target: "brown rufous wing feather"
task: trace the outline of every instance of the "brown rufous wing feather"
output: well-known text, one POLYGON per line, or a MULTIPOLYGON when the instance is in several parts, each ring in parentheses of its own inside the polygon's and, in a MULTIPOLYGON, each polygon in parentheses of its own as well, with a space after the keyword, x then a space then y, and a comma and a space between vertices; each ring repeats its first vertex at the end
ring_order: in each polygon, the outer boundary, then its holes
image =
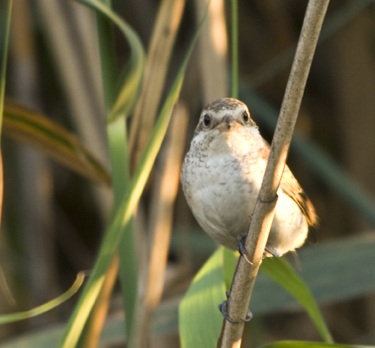
POLYGON ((299 207, 305 216, 307 221, 310 226, 315 226, 318 222, 318 218, 314 207, 312 203, 303 190, 296 179, 293 175, 288 166, 285 166, 283 176, 281 181, 280 186, 283 192, 293 199, 299 207))
MULTIPOLYGON (((306 194, 303 190, 294 176, 286 164, 285 167, 282 179, 280 185, 281 190, 295 201, 306 218, 307 222, 310 226, 316 226, 318 223, 318 217, 316 213, 315 209, 312 203, 306 194)), ((263 149, 262 156, 265 160, 268 160, 270 149, 268 142, 263 149)))

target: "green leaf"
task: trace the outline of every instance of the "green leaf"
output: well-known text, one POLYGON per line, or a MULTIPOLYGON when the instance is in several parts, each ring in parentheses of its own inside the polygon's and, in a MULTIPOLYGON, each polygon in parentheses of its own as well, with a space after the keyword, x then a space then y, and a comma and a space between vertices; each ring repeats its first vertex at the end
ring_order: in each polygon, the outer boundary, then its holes
POLYGON ((260 348, 325 348, 329 347, 334 348, 374 348, 373 346, 351 345, 346 345, 331 343, 307 342, 309 341, 278 341, 280 342, 276 342, 264 345, 260 348))
POLYGON ((183 299, 179 307, 179 326, 181 345, 182 348, 196 347, 216 347, 219 336, 223 318, 218 308, 218 304, 222 302, 225 298, 225 291, 223 267, 224 248, 220 247, 209 259, 198 272, 183 299))
MULTIPOLYGON (((315 299, 320 304, 330 304, 337 303, 375 292, 375 279, 372 274, 375 264, 374 252, 375 246, 375 234, 372 232, 349 238, 342 238, 317 245, 308 246, 298 251, 301 267, 300 275, 309 287, 315 299)), ((255 316, 268 314, 299 308, 298 303, 290 293, 281 290, 277 284, 262 272, 260 272, 255 285, 251 307, 255 316)))
POLYGON ((97 0, 78 0, 79 2, 88 6, 104 15, 114 23, 121 31, 127 39, 131 48, 130 62, 122 75, 124 80, 119 83, 119 89, 116 97, 111 109, 109 117, 109 122, 110 122, 121 116, 128 116, 131 112, 136 102, 142 81, 145 56, 143 47, 137 35, 132 28, 105 4, 97 0))
POLYGON ((289 265, 285 259, 281 258, 267 258, 262 262, 261 271, 271 278, 289 293, 298 301, 310 316, 321 336, 326 342, 330 343, 332 342, 332 338, 316 302, 310 290, 306 284, 293 268, 289 265))
MULTIPOLYGON (((180 322, 181 342, 187 341, 185 347, 196 346, 207 346, 203 344, 213 344, 212 336, 216 337, 220 329, 220 325, 212 329, 214 331, 203 330, 199 332, 202 323, 196 321, 203 315, 201 311, 209 312, 217 308, 217 306, 222 300, 222 294, 220 299, 219 295, 215 296, 205 290, 214 292, 221 288, 221 292, 225 290, 224 279, 225 279, 226 288, 229 289, 235 268, 235 264, 238 258, 234 252, 219 248, 199 272, 200 277, 205 276, 208 280, 207 282, 195 284, 195 279, 184 298, 180 308, 180 322), (192 329, 195 334, 191 335, 188 334, 192 329), (203 289, 203 284, 207 285, 208 289, 203 289), (217 253, 221 253, 221 258, 217 257, 217 253), (183 306, 185 300, 188 305, 183 306), (187 329, 183 326, 187 325, 187 329), (207 263, 210 263, 208 268, 207 263)), ((286 260, 278 258, 268 258, 263 261, 260 271, 279 285, 301 304, 312 320, 324 340, 330 343, 332 339, 329 331, 321 314, 318 306, 308 287, 295 270, 288 264, 286 260)), ((250 306, 255 315, 263 302, 267 302, 272 298, 277 297, 277 288, 265 284, 257 279, 253 294, 252 303, 250 306)), ((264 281, 264 275, 261 274, 257 277, 264 281)), ((210 314, 213 318, 214 314, 210 314)))
POLYGON ((8 101, 5 104, 3 125, 5 134, 17 140, 33 146, 53 159, 81 175, 96 182, 109 185, 111 181, 106 170, 99 162, 79 141, 74 135, 41 114, 19 104, 8 101))
POLYGON ((56 298, 30 310, 0 315, 0 325, 7 324, 31 318, 42 314, 55 308, 73 296, 79 289, 83 283, 86 275, 82 272, 77 274, 76 279, 71 287, 65 292, 56 298))

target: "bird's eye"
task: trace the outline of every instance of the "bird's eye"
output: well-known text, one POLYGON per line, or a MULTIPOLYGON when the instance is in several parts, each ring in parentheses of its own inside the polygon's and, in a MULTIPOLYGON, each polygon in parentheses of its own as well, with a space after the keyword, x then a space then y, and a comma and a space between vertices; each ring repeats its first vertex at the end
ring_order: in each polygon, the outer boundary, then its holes
POLYGON ((244 123, 246 124, 249 123, 250 119, 249 115, 247 111, 244 111, 242 115, 244 123))
POLYGON ((209 128, 211 126, 212 120, 211 116, 208 114, 204 114, 203 119, 203 123, 202 121, 204 128, 209 128))

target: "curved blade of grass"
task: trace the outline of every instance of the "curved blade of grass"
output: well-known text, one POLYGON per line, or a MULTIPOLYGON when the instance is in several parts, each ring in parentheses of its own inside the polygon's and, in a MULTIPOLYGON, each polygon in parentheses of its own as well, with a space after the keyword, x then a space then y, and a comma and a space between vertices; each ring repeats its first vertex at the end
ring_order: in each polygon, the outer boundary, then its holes
POLYGON ((195 276, 193 281, 180 304, 179 309, 179 325, 181 348, 198 347, 215 347, 220 333, 220 329, 222 322, 222 316, 217 306, 224 300, 225 292, 223 265, 224 248, 220 247, 209 259, 195 276))
POLYGON ((84 272, 79 272, 74 282, 70 288, 65 292, 59 296, 54 299, 49 301, 46 303, 36 307, 30 310, 0 315, 0 325, 7 324, 31 318, 42 314, 55 308, 60 305, 64 302, 72 297, 80 288, 86 276, 84 272))
POLYGON ((81 3, 103 14, 111 20, 122 32, 127 39, 131 48, 131 53, 129 65, 123 75, 125 79, 119 83, 119 90, 111 110, 109 117, 109 121, 112 121, 118 117, 126 115, 127 117, 133 108, 142 82, 144 62, 145 58, 144 51, 140 41, 133 29, 105 4, 97 0, 77 0, 81 3))
POLYGON ((262 264, 261 269, 266 275, 272 279, 297 300, 306 311, 315 325, 323 340, 328 343, 332 343, 333 341, 330 333, 317 304, 310 290, 306 284, 293 268, 289 264, 284 258, 266 258, 262 264))
MULTIPOLYGON (((102 72, 102 77, 106 108, 108 116, 107 134, 110 160, 111 164, 114 199, 112 214, 114 216, 129 190, 130 176, 126 124, 125 119, 131 113, 136 102, 142 81, 145 56, 142 44, 134 30, 121 18, 111 10, 111 0, 82 0, 81 3, 88 6, 97 12, 97 21, 102 72), (115 65, 115 57, 113 33, 113 25, 117 26, 126 39, 130 47, 130 59, 119 80, 115 65)), ((118 232, 124 236, 119 247, 120 251, 120 279, 126 313, 131 319, 133 311, 138 282, 137 277, 137 265, 132 226, 128 224, 125 231, 118 232)), ((94 311, 85 334, 86 338, 93 339, 89 331, 92 329, 98 331, 104 321, 94 311)), ((96 310, 102 313, 101 309, 105 306, 108 298, 100 297, 101 303, 97 302, 96 310)), ((117 273, 118 264, 115 257, 109 267, 117 273)), ((131 329, 132 320, 126 321, 128 333, 131 329)))
POLYGON ((83 176, 99 183, 110 185, 110 179, 106 170, 84 146, 79 141, 74 135, 39 113, 16 103, 7 101, 5 104, 3 125, 5 134, 17 140, 24 142, 28 145, 34 146, 53 159, 83 176))
POLYGON ((260 348, 328 348, 326 347, 335 348, 374 348, 374 346, 351 345, 347 345, 331 343, 307 342, 309 341, 278 341, 280 342, 276 342, 264 345, 260 348))
POLYGON ((130 189, 125 198, 107 229, 95 263, 93 271, 81 295, 78 303, 71 317, 64 335, 60 346, 68 348, 75 347, 79 338, 80 334, 101 289, 106 272, 126 227, 130 223, 132 214, 140 198, 167 130, 173 107, 178 99, 187 65, 194 47, 199 36, 200 30, 198 29, 186 55, 185 58, 163 106, 151 137, 130 184, 130 189))

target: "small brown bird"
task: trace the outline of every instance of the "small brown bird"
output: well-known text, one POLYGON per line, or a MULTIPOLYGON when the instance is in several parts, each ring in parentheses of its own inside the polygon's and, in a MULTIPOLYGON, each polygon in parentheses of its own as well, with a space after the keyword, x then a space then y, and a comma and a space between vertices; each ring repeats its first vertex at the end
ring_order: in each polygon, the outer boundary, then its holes
MULTIPOLYGON (((238 100, 230 98, 223 98, 212 102, 203 109, 189 150, 184 160, 181 176, 181 182, 188 204, 201 227, 217 242, 231 249, 236 249, 238 245, 237 237, 248 231, 253 211, 263 178, 270 150, 270 146, 260 134, 257 126, 250 116, 249 110, 245 104, 238 100)), ((280 256, 303 245, 307 237, 309 225, 313 225, 317 222, 317 218, 314 207, 287 166, 285 167, 278 194, 278 200, 273 221, 266 248, 265 256, 280 256)))

